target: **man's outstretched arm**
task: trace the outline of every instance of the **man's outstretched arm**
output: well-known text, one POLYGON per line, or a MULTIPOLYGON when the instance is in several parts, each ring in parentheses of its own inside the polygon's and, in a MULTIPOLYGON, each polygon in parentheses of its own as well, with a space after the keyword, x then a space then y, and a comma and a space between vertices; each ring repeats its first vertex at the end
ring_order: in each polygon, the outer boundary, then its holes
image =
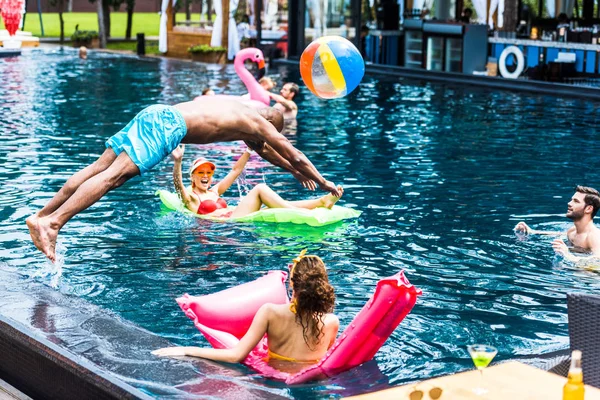
POLYGON ((260 144, 253 142, 246 142, 247 145, 255 151, 261 157, 272 164, 288 171, 306 188, 310 190, 315 190, 317 186, 314 181, 306 177, 296 170, 293 166, 271 147, 267 144, 263 142, 260 144))
POLYGON ((562 256, 567 260, 574 263, 578 263, 582 258, 574 255, 570 252, 567 246, 562 239, 555 239, 552 244, 554 251, 558 254, 562 256))
POLYGON ((271 99, 284 106, 284 108, 288 111, 292 111, 297 110, 297 105, 292 101, 286 99, 282 96, 274 93, 269 92, 269 95, 271 99))
POLYGON ((342 194, 333 183, 324 179, 323 177, 306 156, 292 145, 287 138, 278 132, 273 125, 265 120, 257 122, 260 124, 257 130, 257 134, 281 156, 285 160, 290 163, 292 167, 305 177, 314 181, 318 184, 321 189, 329 192, 338 197, 340 197, 342 194))
POLYGON ((561 235, 565 232, 551 231, 547 231, 535 230, 531 228, 524 222, 520 222, 515 226, 514 231, 519 232, 527 234, 532 234, 551 235, 561 235))
POLYGON ((585 247, 589 249, 591 256, 587 256, 583 257, 574 255, 568 248, 564 241, 560 239, 555 239, 552 244, 553 247, 556 253, 562 256, 567 260, 576 264, 583 267, 587 266, 587 264, 597 265, 600 260, 600 238, 595 235, 591 235, 588 239, 585 247))

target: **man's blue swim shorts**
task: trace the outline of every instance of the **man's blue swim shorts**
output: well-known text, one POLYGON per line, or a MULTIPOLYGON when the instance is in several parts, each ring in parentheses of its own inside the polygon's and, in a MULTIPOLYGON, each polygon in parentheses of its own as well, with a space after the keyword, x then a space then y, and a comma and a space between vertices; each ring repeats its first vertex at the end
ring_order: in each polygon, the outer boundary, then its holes
POLYGON ((160 105, 154 105, 146 108, 136 115, 134 119, 119 132, 106 141, 106 148, 111 147, 118 156, 124 150, 138 167, 142 176, 170 154, 179 144, 187 132, 186 123, 181 113, 172 106, 160 105))

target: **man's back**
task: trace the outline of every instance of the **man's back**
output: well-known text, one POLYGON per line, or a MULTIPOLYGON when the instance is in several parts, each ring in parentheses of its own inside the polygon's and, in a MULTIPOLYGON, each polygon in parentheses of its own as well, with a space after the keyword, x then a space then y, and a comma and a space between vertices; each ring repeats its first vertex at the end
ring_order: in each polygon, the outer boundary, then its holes
POLYGON ((188 143, 204 144, 222 141, 245 140, 253 138, 253 134, 256 130, 256 126, 262 118, 257 111, 245 105, 238 100, 234 100, 218 96, 210 96, 196 100, 178 104, 174 107, 184 116, 188 130, 183 142, 188 143))

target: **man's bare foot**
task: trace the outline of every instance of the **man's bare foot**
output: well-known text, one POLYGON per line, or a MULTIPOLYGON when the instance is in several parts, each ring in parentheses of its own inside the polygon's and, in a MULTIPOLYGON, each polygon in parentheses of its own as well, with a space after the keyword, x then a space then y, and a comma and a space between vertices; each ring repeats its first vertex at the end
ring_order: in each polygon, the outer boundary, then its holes
POLYGON ((338 197, 333 195, 334 194, 329 194, 325 196, 323 196, 322 200, 324 208, 325 207, 331 209, 334 205, 341 197, 343 194, 343 189, 341 185, 337 186, 338 191, 342 194, 338 197))
POLYGON ((37 213, 32 215, 26 219, 26 223, 28 227, 32 240, 38 250, 42 251, 39 245, 40 241, 39 234, 37 228, 38 219, 38 215, 37 213))
POLYGON ((55 249, 58 232, 58 230, 52 228, 46 218, 38 218, 37 215, 33 215, 26 220, 30 233, 32 239, 37 249, 44 253, 53 263, 56 259, 55 254, 55 249))

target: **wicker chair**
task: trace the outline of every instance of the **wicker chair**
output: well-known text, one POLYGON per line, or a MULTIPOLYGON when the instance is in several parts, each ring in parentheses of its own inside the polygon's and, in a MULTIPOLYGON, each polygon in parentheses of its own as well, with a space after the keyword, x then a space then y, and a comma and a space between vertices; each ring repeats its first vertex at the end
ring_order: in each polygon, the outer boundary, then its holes
MULTIPOLYGON (((571 350, 581 350, 583 355, 582 360, 582 367, 584 374, 584 381, 586 384, 600 388, 600 296, 583 294, 567 294, 568 305, 569 333, 571 350)), ((563 376, 567 376, 569 368, 570 361, 568 358, 561 361, 548 370, 563 376)))

